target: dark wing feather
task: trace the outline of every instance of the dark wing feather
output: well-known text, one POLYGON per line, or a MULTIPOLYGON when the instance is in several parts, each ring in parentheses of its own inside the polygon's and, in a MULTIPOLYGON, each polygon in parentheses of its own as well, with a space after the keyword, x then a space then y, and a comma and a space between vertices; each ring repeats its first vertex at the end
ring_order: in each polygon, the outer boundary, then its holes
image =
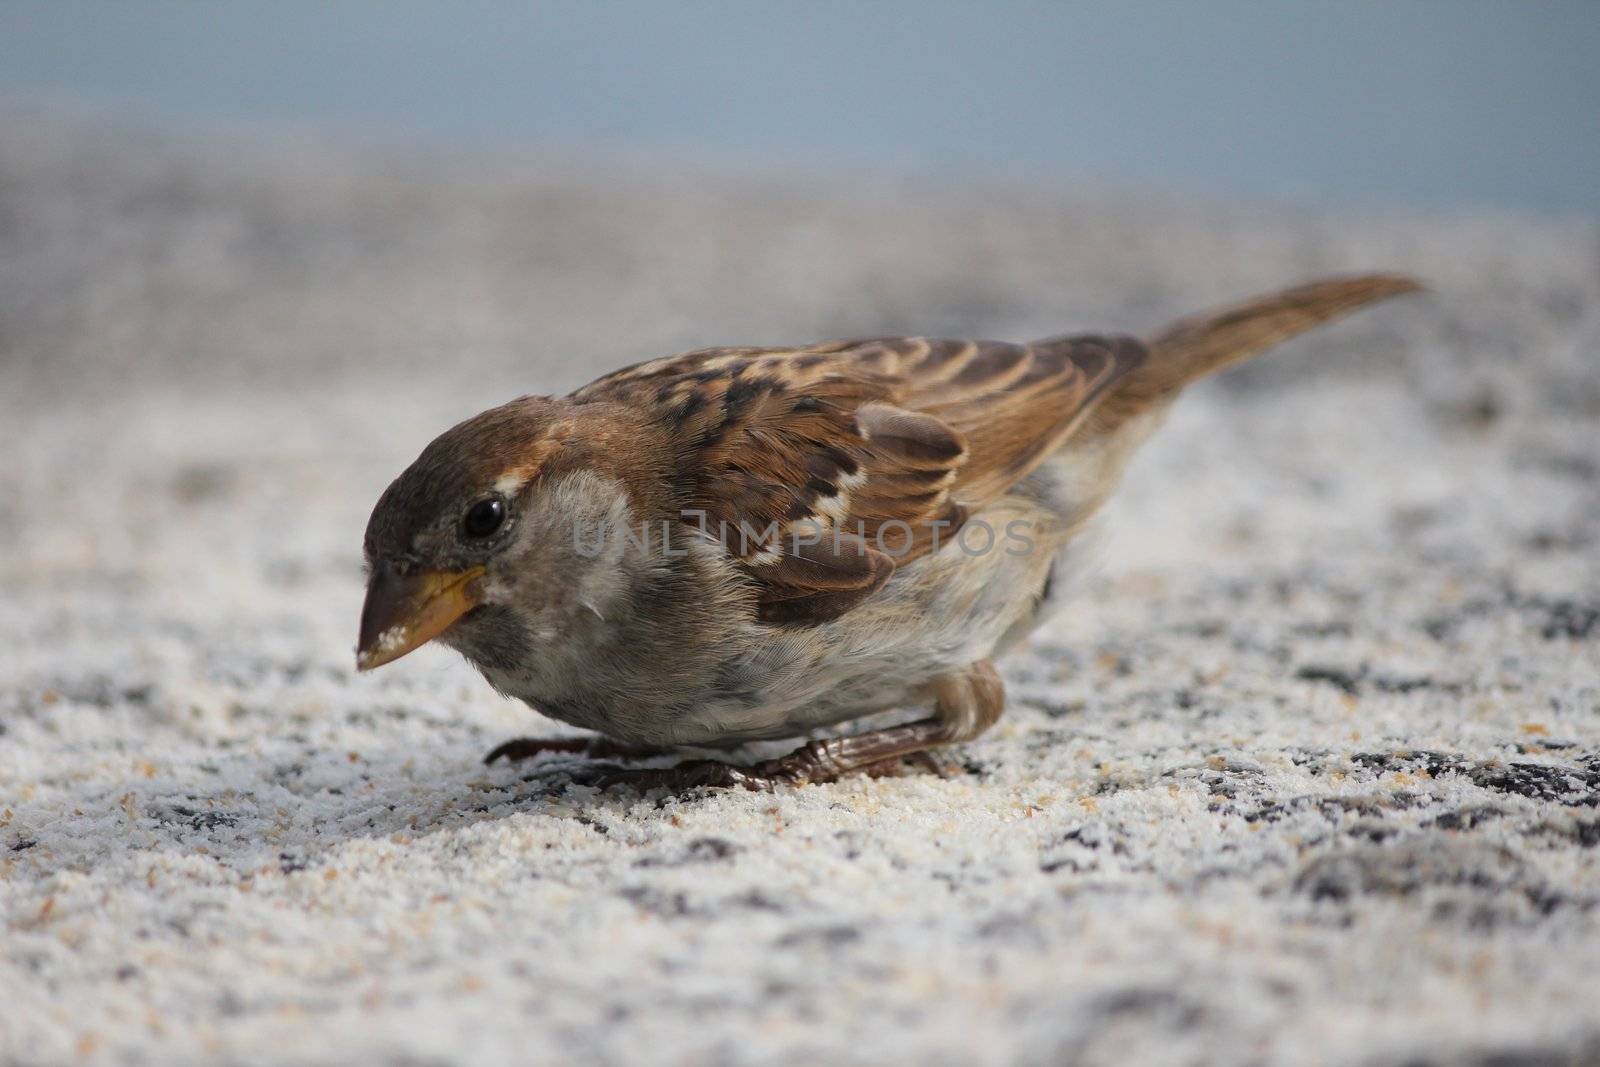
POLYGON ((774 622, 813 623, 835 618, 883 584, 895 567, 950 539, 969 514, 996 498, 1068 438, 1111 384, 1138 364, 1145 350, 1131 339, 1079 337, 1028 345, 913 339, 832 342, 803 349, 707 349, 624 368, 573 393, 574 401, 617 401, 657 411, 676 451, 677 497, 685 511, 703 513, 707 525, 757 582, 760 617, 774 622))

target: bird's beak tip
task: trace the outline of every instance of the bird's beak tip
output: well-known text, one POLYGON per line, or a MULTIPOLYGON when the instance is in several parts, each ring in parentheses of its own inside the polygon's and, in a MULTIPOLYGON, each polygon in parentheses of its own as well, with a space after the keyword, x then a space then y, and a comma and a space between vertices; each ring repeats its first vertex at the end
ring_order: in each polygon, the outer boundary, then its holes
POLYGON ((443 633, 478 603, 476 580, 484 574, 484 567, 477 566, 461 571, 425 571, 402 576, 385 567, 375 572, 369 584, 361 618, 360 635, 356 652, 356 671, 364 673, 400 658, 443 633))

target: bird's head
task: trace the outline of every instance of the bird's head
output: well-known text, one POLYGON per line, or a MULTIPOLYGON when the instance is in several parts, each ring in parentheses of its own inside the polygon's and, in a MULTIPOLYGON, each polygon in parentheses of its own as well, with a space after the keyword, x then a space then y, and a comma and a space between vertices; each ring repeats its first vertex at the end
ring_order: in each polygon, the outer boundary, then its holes
POLYGON ((435 439, 381 496, 370 517, 363 544, 368 580, 357 649, 357 669, 364 671, 389 663, 436 637, 472 655, 494 633, 525 644, 526 636, 552 630, 561 611, 580 607, 598 614, 611 592, 606 582, 607 552, 593 549, 594 531, 629 523, 631 498, 624 484, 627 472, 605 461, 607 437, 616 431, 602 409, 581 408, 542 397, 524 397, 460 423, 435 439))

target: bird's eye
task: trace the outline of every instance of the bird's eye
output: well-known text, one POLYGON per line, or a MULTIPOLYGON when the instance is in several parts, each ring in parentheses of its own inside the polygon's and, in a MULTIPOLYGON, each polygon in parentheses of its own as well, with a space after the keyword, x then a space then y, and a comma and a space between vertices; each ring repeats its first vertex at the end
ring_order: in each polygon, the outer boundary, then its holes
POLYGON ((493 497, 477 501, 467 511, 463 521, 463 528, 466 535, 473 538, 481 538, 489 536, 499 529, 505 518, 505 505, 501 499, 493 497))

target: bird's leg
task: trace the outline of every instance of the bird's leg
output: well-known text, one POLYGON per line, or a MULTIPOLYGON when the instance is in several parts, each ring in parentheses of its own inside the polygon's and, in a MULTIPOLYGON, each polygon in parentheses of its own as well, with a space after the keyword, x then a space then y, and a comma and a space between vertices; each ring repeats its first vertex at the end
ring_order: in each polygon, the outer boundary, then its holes
POLYGON ((742 787, 768 790, 781 784, 827 783, 856 772, 889 770, 896 761, 923 759, 931 750, 973 739, 995 723, 1004 709, 1004 686, 991 662, 981 661, 936 679, 932 687, 936 711, 931 717, 905 724, 843 737, 811 741, 784 756, 743 767, 714 760, 691 760, 663 769, 628 769, 609 772, 595 781, 596 786, 629 785, 642 792, 662 788, 678 792, 700 787, 742 787))
POLYGON ((485 756, 483 762, 489 765, 502 758, 511 761, 521 761, 546 753, 572 753, 600 759, 644 759, 664 755, 668 750, 657 747, 631 744, 600 736, 583 738, 516 738, 498 745, 485 756))

